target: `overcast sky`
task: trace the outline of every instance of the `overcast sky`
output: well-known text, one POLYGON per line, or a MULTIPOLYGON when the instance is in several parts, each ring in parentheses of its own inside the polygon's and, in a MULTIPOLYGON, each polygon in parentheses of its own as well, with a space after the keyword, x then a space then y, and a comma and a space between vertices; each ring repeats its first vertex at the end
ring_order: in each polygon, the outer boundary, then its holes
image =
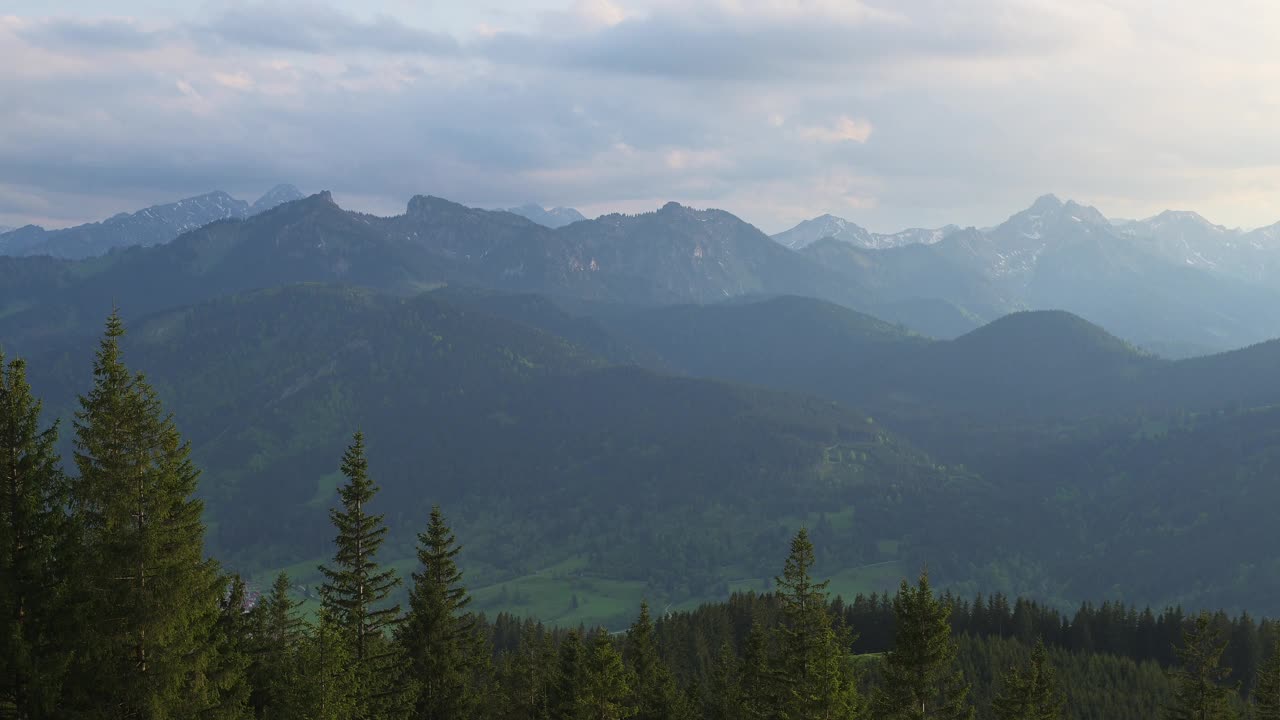
POLYGON ((413 194, 434 194, 475 206, 572 205, 589 214, 649 210, 668 200, 728 210, 772 233, 827 211, 883 232, 913 226, 994 224, 1047 191, 1093 205, 1112 217, 1147 216, 1166 208, 1198 210, 1216 223, 1251 227, 1280 221, 1280 3, 1269 0, 817 0, 416 0, 310 1, 4 0, 0 16, 0 224, 68 225, 219 188, 248 199, 282 181, 312 192, 328 188, 345 207, 387 214, 400 212, 413 194))

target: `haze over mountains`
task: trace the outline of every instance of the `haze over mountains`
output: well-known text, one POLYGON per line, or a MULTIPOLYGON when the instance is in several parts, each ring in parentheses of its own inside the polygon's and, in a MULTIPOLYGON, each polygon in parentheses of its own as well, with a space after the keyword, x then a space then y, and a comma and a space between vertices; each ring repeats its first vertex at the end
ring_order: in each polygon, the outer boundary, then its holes
POLYGON ((217 220, 250 217, 283 203, 303 198, 299 190, 291 185, 277 185, 251 204, 219 191, 147 208, 134 213, 122 213, 102 221, 51 231, 32 224, 15 230, 0 228, 0 254, 21 256, 46 255, 62 258, 77 259, 102 255, 113 248, 166 243, 184 232, 201 227, 217 220))
POLYGON ((1241 567, 1265 564, 1271 526, 1258 514, 1280 498, 1269 481, 1280 396, 1278 341, 1191 360, 1169 361, 1137 347, 1140 328, 1167 342, 1193 342, 1223 327, 1262 338, 1279 316, 1268 285, 1250 285, 1150 249, 1169 225, 1116 228, 1093 209, 1047 196, 995 228, 957 230, 936 241, 874 250, 829 237, 792 251, 732 214, 669 203, 651 213, 609 215, 552 229, 512 213, 471 208, 436 197, 414 196, 403 214, 384 218, 342 209, 327 192, 212 222, 163 243, 121 248, 97 258, 0 257, 0 335, 5 351, 31 357, 32 378, 54 415, 69 416, 106 309, 117 305, 132 328, 127 354, 147 373, 196 445, 216 548, 248 573, 295 565, 306 578, 326 543, 335 449, 355 422, 369 433, 389 501, 395 557, 409 557, 421 515, 432 502, 446 502, 470 539, 469 559, 487 609, 517 609, 498 589, 543 587, 547 568, 573 566, 579 593, 604 603, 593 607, 537 606, 538 616, 570 622, 609 619, 609 593, 689 602, 723 595, 730 580, 759 582, 771 572, 759 560, 801 520, 813 523, 825 561, 834 569, 926 563, 955 588, 1030 592, 1059 601, 1110 593, 1141 601, 1189 600, 1266 607, 1280 572, 1241 577, 1241 567), (1217 550, 1238 544, 1230 564, 1184 550, 1191 540, 1217 550), (1224 509, 1207 522, 1191 511, 1205 502, 1224 509), (725 527, 711 548, 703 529, 725 527))
MULTIPOLYGON (((382 218, 341 210, 327 195, 317 196, 277 217, 277 222, 196 228, 213 220, 247 220, 298 195, 292 186, 280 186, 252 205, 218 192, 58 232, 26 227, 0 236, 0 248, 10 255, 94 256, 115 247, 164 244, 183 232, 196 232, 181 245, 196 254, 216 236, 230 245, 259 244, 283 231, 304 234, 296 222, 319 234, 354 241, 306 248, 302 239, 287 259, 279 246, 239 274, 265 282, 279 273, 302 280, 360 281, 361 266, 385 275, 387 264, 373 257, 399 257, 400 267, 379 282, 403 292, 444 283, 617 302, 703 303, 750 295, 793 294, 822 298, 940 338, 954 337, 1014 311, 1060 308, 1080 315, 1140 346, 1173 358, 1244 347, 1280 334, 1280 224, 1247 232, 1214 226, 1193 213, 1167 212, 1147 220, 1112 222, 1095 209, 1047 195, 995 227, 920 229, 877 235, 839 218, 824 215, 771 238, 737 217, 719 210, 697 210, 671 203, 652 213, 583 219, 576 211, 532 205, 506 212, 469 208, 438 198, 415 196, 404 215, 382 218), (324 259, 333 264, 304 273, 297 265, 324 259)), ((130 275, 133 262, 153 262, 138 256, 110 263, 104 273, 130 275)), ((41 271, 61 274, 67 268, 46 264, 41 271)), ((66 279, 74 285, 93 285, 94 279, 66 279)), ((224 259, 232 263, 244 260, 235 252, 224 259)))
POLYGON ((582 220, 586 219, 577 209, 561 207, 545 208, 537 204, 527 204, 522 206, 507 209, 507 211, 524 217, 546 227, 557 228, 582 220))

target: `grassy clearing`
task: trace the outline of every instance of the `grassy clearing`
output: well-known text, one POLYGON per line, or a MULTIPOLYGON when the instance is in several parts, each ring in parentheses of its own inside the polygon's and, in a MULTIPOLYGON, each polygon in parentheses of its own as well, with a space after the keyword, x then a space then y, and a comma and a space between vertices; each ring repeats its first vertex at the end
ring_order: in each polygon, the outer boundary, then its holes
MULTIPOLYGON (((586 558, 571 557, 528 575, 481 587, 471 587, 474 608, 492 617, 501 612, 532 618, 561 627, 604 626, 612 630, 624 629, 634 618, 642 600, 649 600, 655 613, 692 610, 704 603, 726 600, 725 596, 713 595, 688 598, 668 605, 641 581, 594 577, 584 573, 586 558)), ((899 561, 887 561, 839 571, 830 577, 829 592, 851 599, 858 594, 892 592, 906 575, 904 566, 899 561)), ((315 567, 326 558, 316 558, 284 568, 297 588, 296 596, 304 601, 303 610, 310 617, 319 609, 318 588, 322 578, 315 567)), ((737 578, 727 582, 730 592, 772 592, 772 578, 737 578)), ((416 558, 406 558, 389 564, 406 583, 391 600, 403 603, 412 572, 417 569, 416 558)), ((279 570, 254 575, 251 581, 256 589, 265 593, 279 570)))

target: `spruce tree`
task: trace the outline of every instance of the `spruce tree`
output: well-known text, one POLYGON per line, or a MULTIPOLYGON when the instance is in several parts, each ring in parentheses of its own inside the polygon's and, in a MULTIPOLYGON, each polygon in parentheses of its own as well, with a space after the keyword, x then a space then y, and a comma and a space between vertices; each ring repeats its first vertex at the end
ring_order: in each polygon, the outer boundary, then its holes
POLYGON ((935 597, 930 587, 927 573, 922 572, 915 589, 903 581, 893 604, 895 619, 894 649, 887 653, 883 668, 882 682, 875 695, 874 716, 886 720, 953 720, 974 718, 975 711, 968 702, 969 688, 957 663, 957 646, 953 638, 949 620, 951 608, 935 597))
POLYGON ((594 640, 584 656, 576 701, 575 720, 621 720, 635 716, 635 709, 630 703, 632 679, 608 632, 601 629, 596 632, 594 640))
POLYGON ((627 633, 624 657, 633 674, 633 703, 636 720, 677 720, 686 716, 688 712, 684 697, 680 692, 670 671, 660 657, 655 637, 655 630, 646 601, 642 602, 638 619, 632 624, 627 633))
POLYGON ((741 717, 747 720, 763 720, 774 717, 777 704, 777 695, 774 676, 767 644, 766 632, 758 621, 753 621, 746 639, 738 685, 741 695, 742 713, 741 717))
POLYGON ((335 620, 323 606, 315 623, 303 637, 298 655, 296 682, 279 713, 263 716, 276 720, 349 720, 362 717, 377 717, 369 707, 367 678, 359 673, 354 661, 351 634, 348 629, 335 620))
POLYGON ((556 654, 548 636, 539 625, 527 620, 523 626, 517 649, 504 655, 501 676, 502 698, 502 708, 499 714, 502 720, 549 720, 552 716, 551 695, 556 666, 556 654))
POLYGON ((550 715, 553 720, 577 720, 578 716, 577 700, 583 683, 585 660, 585 649, 578 631, 571 631, 561 642, 557 652, 555 678, 550 688, 549 697, 550 715))
POLYGON ((1188 628, 1184 629, 1181 646, 1175 649, 1180 666, 1169 674, 1174 684, 1174 698, 1166 708, 1166 717, 1170 720, 1226 720, 1236 717, 1233 701, 1239 690, 1237 686, 1226 685, 1232 669, 1222 665, 1222 657, 1227 645, 1214 625, 1213 618, 1208 612, 1202 611, 1188 628))
POLYGON ((57 425, 40 428, 41 403, 33 396, 26 379, 25 362, 16 359, 7 363, 0 353, 0 476, 4 485, 0 490, 0 707, 9 704, 18 718, 51 717, 73 638, 63 630, 63 584, 66 579, 65 556, 68 525, 66 520, 67 486, 56 451, 57 425))
POLYGON ((367 507, 379 489, 369 476, 363 434, 357 431, 343 457, 341 470, 347 481, 339 490, 341 508, 330 509, 330 518, 338 532, 335 541, 336 550, 332 567, 323 565, 319 568, 327 580, 321 587, 322 603, 332 622, 345 633, 351 654, 351 670, 355 676, 354 718, 366 720, 382 712, 394 701, 395 688, 391 669, 396 663, 384 633, 399 620, 399 606, 384 604, 391 592, 400 582, 393 570, 381 570, 376 557, 388 531, 382 514, 371 514, 367 507))
POLYGON ((422 568, 414 574, 407 615, 396 632, 403 651, 409 677, 414 685, 415 700, 412 716, 415 720, 467 720, 475 715, 481 699, 478 685, 488 669, 489 651, 472 614, 466 610, 471 600, 462 583, 463 576, 455 562, 461 549, 437 505, 432 509, 427 530, 419 536, 418 559, 422 568))
POLYGON ((749 716, 745 707, 740 679, 740 661, 730 644, 726 642, 722 646, 710 674, 708 683, 702 705, 702 717, 708 720, 741 720, 749 716))
POLYGON ((782 576, 775 579, 783 619, 777 630, 779 655, 777 663, 778 715, 782 720, 831 720, 853 718, 858 714, 860 703, 856 682, 851 670, 850 637, 834 627, 827 603, 827 581, 815 582, 810 574, 815 560, 814 548, 805 529, 801 529, 792 541, 782 576))
POLYGON ((64 701, 65 715, 186 719, 221 702, 217 690, 223 683, 210 681, 220 600, 225 589, 215 563, 203 556, 202 503, 193 497, 199 475, 189 458, 190 450, 145 379, 124 367, 119 342, 125 331, 117 314, 111 314, 95 360, 93 386, 76 415, 75 461, 79 474, 71 485, 73 521, 81 543, 72 577, 77 604, 79 650, 72 668, 79 691, 64 701))
POLYGON ((1253 695, 1253 717, 1257 720, 1280 720, 1280 638, 1272 647, 1270 654, 1258 670, 1253 695))
POLYGON ((1046 649, 1042 640, 1037 640, 1028 663, 1024 668, 1012 667, 1004 675, 1000 692, 993 701, 993 717, 997 720, 1059 720, 1065 701, 1065 697, 1056 677, 1054 670, 1048 661, 1046 649))
POLYGON ((243 579, 238 575, 233 575, 229 580, 226 596, 222 602, 213 640, 215 650, 208 675, 212 704, 201 716, 207 720, 239 720, 252 717, 249 700, 251 690, 246 674, 250 661, 250 645, 252 633, 249 616, 246 611, 247 589, 243 579))
POLYGON ((252 687, 250 702, 256 717, 280 718, 286 715, 289 708, 297 703, 296 693, 299 680, 298 674, 299 656, 304 639, 305 625, 298 612, 301 601, 295 601, 289 595, 290 581, 286 573, 279 573, 268 594, 262 598, 253 609, 250 620, 253 630, 253 642, 248 673, 252 687))

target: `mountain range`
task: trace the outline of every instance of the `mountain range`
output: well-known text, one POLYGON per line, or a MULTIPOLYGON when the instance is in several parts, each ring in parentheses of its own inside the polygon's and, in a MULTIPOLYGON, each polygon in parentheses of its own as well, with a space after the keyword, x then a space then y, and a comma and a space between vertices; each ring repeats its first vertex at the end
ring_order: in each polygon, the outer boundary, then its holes
POLYGON ((847 220, 828 214, 815 218, 804 221, 789 230, 773 235, 773 239, 787 247, 798 250, 825 238, 831 238, 870 250, 876 250, 915 244, 934 244, 947 235, 961 228, 951 225, 935 229, 913 228, 890 234, 874 233, 847 220))
POLYGON ((935 243, 871 250, 827 237, 794 252, 728 212, 668 204, 651 213, 606 216, 552 229, 509 212, 475 209, 430 196, 412 197, 402 215, 382 217, 344 210, 325 192, 248 216, 218 220, 161 244, 127 247, 84 261, 41 256, 0 258, 0 345, 31 359, 32 379, 52 415, 68 418, 88 378, 94 337, 114 304, 132 329, 125 347, 130 364, 148 375, 190 439, 202 469, 213 548, 252 574, 287 567, 306 582, 326 544, 338 451, 355 426, 368 432, 392 527, 391 559, 411 559, 413 538, 430 503, 444 502, 469 540, 468 562, 487 610, 523 611, 517 597, 582 595, 584 607, 537 613, 567 622, 605 619, 611 608, 647 596, 677 603, 762 586, 770 571, 758 561, 802 523, 812 525, 822 561, 852 582, 873 582, 859 568, 929 567, 953 588, 1027 592, 1056 601, 1105 595, 1146 602, 1246 603, 1265 610, 1280 587, 1264 553, 1277 541, 1264 511, 1280 500, 1271 481, 1280 449, 1280 341, 1176 362, 1146 351, 1115 327, 1143 321, 1168 338, 1194 337, 1225 317, 1269 319, 1266 291, 1149 252, 1089 208, 1047 196, 996 228, 957 230, 935 243), (1095 311, 1018 310, 1028 300, 1095 311), (926 321, 955 331, 920 333, 926 321))
MULTIPOLYGON (((287 259, 284 247, 252 249, 259 263, 233 289, 252 289, 248 276, 269 284, 276 275, 308 280, 372 283, 372 287, 407 292, 446 283, 599 301, 662 304, 717 301, 754 295, 791 294, 823 298, 938 338, 954 338, 1011 312, 1059 308, 1085 317, 1145 349, 1171 357, 1201 355, 1248 345, 1280 335, 1280 225, 1245 232, 1213 225, 1193 213, 1170 211, 1142 221, 1111 221, 1094 208, 1046 195, 999 225, 984 229, 950 226, 878 235, 834 216, 820 216, 772 238, 723 210, 698 210, 671 203, 651 213, 582 219, 576 211, 531 205, 509 211, 484 211, 428 196, 415 196, 402 216, 378 217, 342 210, 325 194, 311 198, 270 222, 194 228, 218 220, 248 220, 297 195, 293 187, 280 186, 251 206, 220 192, 56 232, 27 227, 0 235, 0 247, 12 255, 92 256, 112 247, 161 244, 184 232, 196 235, 182 246, 199 256, 215 235, 218 243, 273 242, 277 232, 350 235, 352 246, 290 240, 287 259), (364 254, 399 258, 400 268, 369 258, 382 277, 361 279, 360 257, 364 254)), ((142 256, 96 266, 89 275, 123 273, 142 256)), ((53 284, 93 285, 79 270, 53 284)), ((67 266, 45 264, 25 274, 69 273, 67 266)), ((34 298, 19 290, 24 305, 34 298)))
POLYGON ((46 255, 60 258, 79 259, 99 256, 119 247, 155 245, 169 242, 179 235, 218 220, 250 217, 282 204, 302 198, 302 194, 293 185, 277 185, 251 204, 219 191, 147 208, 134 213, 121 213, 102 221, 51 231, 32 224, 16 229, 0 229, 0 254, 21 256, 46 255))

